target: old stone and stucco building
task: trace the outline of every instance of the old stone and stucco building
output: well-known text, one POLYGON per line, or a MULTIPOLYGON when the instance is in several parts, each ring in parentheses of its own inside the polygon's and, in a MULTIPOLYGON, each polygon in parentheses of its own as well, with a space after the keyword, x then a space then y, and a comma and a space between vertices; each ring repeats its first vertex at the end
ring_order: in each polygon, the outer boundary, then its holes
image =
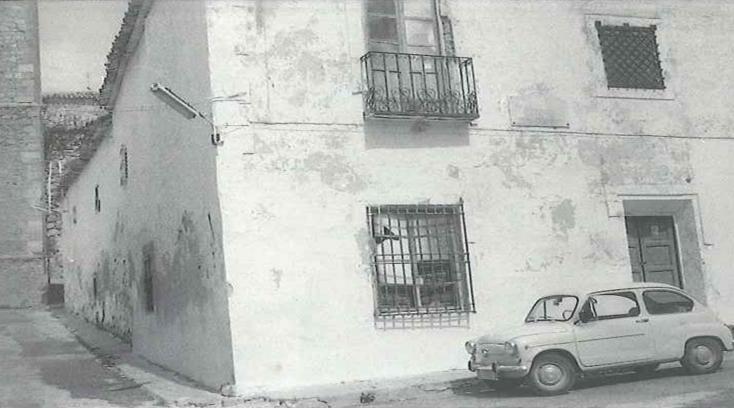
POLYGON ((134 351, 212 387, 234 383, 242 393, 363 379, 394 377, 465 366, 464 339, 522 319, 535 297, 562 288, 621 284, 634 280, 662 281, 681 286, 730 322, 734 321, 734 287, 729 269, 733 263, 734 175, 730 86, 734 79, 734 50, 729 44, 734 7, 715 1, 571 1, 387 0, 383 1, 133 0, 110 54, 102 99, 113 111, 111 130, 65 197, 62 243, 67 305, 72 310, 132 341, 134 351), (212 128, 202 116, 211 120, 223 143, 212 143, 212 128))
POLYGON ((0 215, 0 280, 0 307, 26 307, 42 304, 47 286, 47 277, 45 271, 44 238, 44 144, 40 119, 41 112, 37 4, 35 0, 12 0, 0 2, 0 215))
POLYGON ((63 258, 57 243, 63 227, 60 202, 66 189, 85 166, 88 159, 93 155, 101 135, 106 133, 109 120, 107 111, 99 103, 96 93, 88 92, 48 93, 42 97, 43 105, 41 120, 43 125, 45 144, 45 157, 46 217, 46 270, 48 278, 47 303, 63 303, 63 258))

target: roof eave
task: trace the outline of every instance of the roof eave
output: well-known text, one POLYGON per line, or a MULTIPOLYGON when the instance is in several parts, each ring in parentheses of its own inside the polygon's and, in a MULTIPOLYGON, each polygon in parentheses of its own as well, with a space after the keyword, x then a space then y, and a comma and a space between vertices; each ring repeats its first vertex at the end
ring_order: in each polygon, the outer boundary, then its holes
MULTIPOLYGON (((113 109, 121 87, 129 60, 134 54, 144 33, 145 21, 155 0, 131 0, 129 4, 129 9, 136 7, 140 8, 133 22, 133 27, 131 33, 124 44, 120 44, 122 50, 116 67, 110 67, 111 62, 108 59, 108 71, 107 75, 112 78, 106 78, 100 90, 100 103, 109 110, 113 109)), ((110 56, 114 54, 117 38, 113 44, 110 52, 110 56)), ((125 29, 125 23, 124 21, 119 33, 122 33, 125 29)))

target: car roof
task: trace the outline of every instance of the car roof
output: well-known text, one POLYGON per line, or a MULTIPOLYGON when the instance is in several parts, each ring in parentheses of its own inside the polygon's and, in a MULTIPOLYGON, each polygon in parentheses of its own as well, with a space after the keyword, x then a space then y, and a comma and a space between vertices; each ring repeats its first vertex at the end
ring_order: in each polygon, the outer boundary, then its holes
POLYGON ((549 293, 548 296, 558 295, 561 294, 574 295, 578 297, 582 297, 589 294, 595 294, 623 290, 655 289, 666 289, 686 293, 678 287, 667 284, 654 282, 631 282, 628 284, 606 286, 596 285, 588 287, 580 287, 569 290, 558 290, 553 293, 549 293))
POLYGON ((589 291, 588 293, 599 293, 611 291, 615 291, 629 289, 629 290, 648 289, 654 288, 661 289, 669 289, 677 291, 682 291, 681 289, 675 286, 663 283, 651 282, 635 282, 630 284, 617 287, 607 288, 589 291))

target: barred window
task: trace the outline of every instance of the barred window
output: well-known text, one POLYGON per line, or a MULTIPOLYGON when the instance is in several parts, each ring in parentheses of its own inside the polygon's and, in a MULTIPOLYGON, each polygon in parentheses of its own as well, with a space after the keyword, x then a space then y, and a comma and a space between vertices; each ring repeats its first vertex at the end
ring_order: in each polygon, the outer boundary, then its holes
POLYGON ((394 205, 372 206, 367 209, 371 232, 375 244, 373 257, 376 288, 376 312, 377 316, 429 314, 452 312, 471 312, 475 310, 463 207, 462 203, 455 205, 394 205))
POLYGON ((608 88, 648 89, 659 90, 665 89, 665 85, 661 65, 656 34, 656 26, 632 26, 628 24, 618 25, 603 25, 599 20, 595 24, 600 43, 602 56, 606 75, 608 88))
POLYGON ((120 186, 126 186, 128 182, 129 174, 128 151, 126 145, 122 144, 120 148, 120 186))

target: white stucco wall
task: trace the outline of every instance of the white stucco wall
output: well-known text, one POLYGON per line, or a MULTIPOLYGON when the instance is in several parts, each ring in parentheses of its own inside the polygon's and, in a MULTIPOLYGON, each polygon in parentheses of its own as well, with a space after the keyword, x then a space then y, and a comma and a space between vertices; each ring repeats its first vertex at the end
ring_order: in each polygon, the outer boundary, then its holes
POLYGON ((210 95, 206 31, 203 1, 155 1, 146 23, 145 30, 138 48, 130 60, 114 110, 112 131, 66 196, 63 243, 65 258, 66 304, 70 309, 132 341, 134 351, 153 361, 213 388, 233 382, 232 359, 221 243, 220 221, 215 164, 216 148, 210 143, 210 127, 202 120, 187 120, 162 102, 150 90, 150 84, 159 82, 171 88, 190 103, 206 112, 210 95), (147 312, 144 298, 143 251, 153 245, 153 287, 155 312, 147 312), (129 178, 126 187, 120 184, 120 147, 128 146, 129 178), (94 210, 94 187, 100 187, 101 213, 94 210), (93 278, 97 276, 97 297, 93 297, 93 278), (75 211, 77 220, 71 220, 75 211))
POLYGON ((534 298, 557 287, 619 284, 631 280, 621 199, 645 194, 655 198, 693 197, 696 203, 704 272, 701 293, 727 321, 734 321, 728 266, 734 262, 729 226, 734 225, 731 192, 726 189, 734 170, 727 162, 732 140, 702 141, 702 137, 729 137, 731 102, 726 98, 727 84, 734 79, 731 48, 724 39, 734 10, 720 2, 635 2, 443 0, 442 6, 453 22, 457 54, 474 58, 481 117, 471 125, 427 121, 363 121, 359 58, 365 51, 362 2, 329 0, 289 1, 211 0, 207 12, 214 119, 223 126, 225 141, 217 158, 227 279, 233 290, 229 300, 236 381, 243 392, 421 373, 465 366, 464 340, 522 319, 534 298), (369 237, 364 207, 373 204, 455 203, 464 198, 477 310, 467 328, 385 329, 375 324, 369 237), (664 99, 605 98, 598 74, 603 71, 589 15, 602 14, 652 19, 658 26, 661 54, 668 74, 664 99), (569 107, 556 118, 568 120, 569 129, 511 127, 510 98, 518 96, 531 101, 561 99, 569 107))

